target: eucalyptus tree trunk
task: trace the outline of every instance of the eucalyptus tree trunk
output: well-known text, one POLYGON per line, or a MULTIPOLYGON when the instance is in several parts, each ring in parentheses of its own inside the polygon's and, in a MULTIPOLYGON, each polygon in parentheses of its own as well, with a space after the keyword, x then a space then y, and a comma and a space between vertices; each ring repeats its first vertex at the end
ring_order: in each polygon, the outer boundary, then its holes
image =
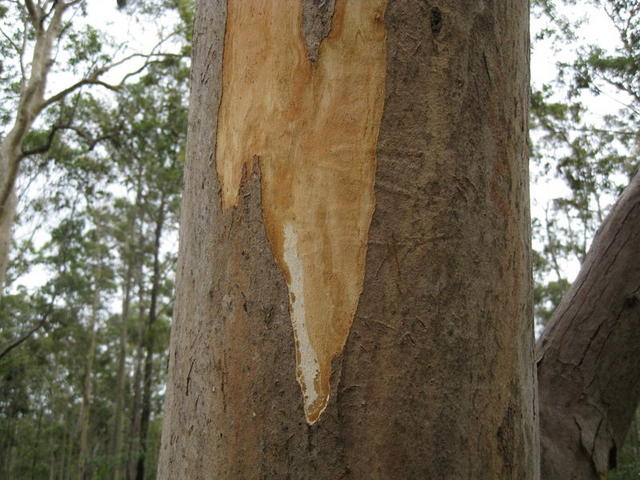
POLYGON ((596 235, 575 282, 558 307, 537 346, 537 366, 540 396, 540 418, 543 478, 549 480, 604 479, 609 469, 615 468, 618 456, 640 399, 640 265, 638 250, 640 243, 640 172, 635 177, 615 205, 596 235))
MULTIPOLYGON (((129 427, 129 436, 127 454, 127 463, 125 475, 125 480, 133 480, 136 476, 139 454, 140 456, 140 438, 142 394, 142 372, 144 360, 144 352, 146 329, 147 324, 145 311, 146 297, 144 271, 144 267, 141 262, 138 269, 137 276, 138 300, 138 332, 137 330, 138 344, 136 345, 135 366, 132 382, 133 395, 131 409, 131 415, 129 427)), ((144 244, 142 234, 142 225, 140 225, 139 238, 139 251, 141 255, 144 250, 144 244)))
POLYGON ((536 479, 538 454, 535 408, 527 162, 528 49, 528 1, 356 1, 199 1, 195 31, 191 107, 177 289, 159 470, 159 479, 258 478, 334 479, 469 478, 536 479))
POLYGON ((128 338, 127 331, 129 320, 129 314, 131 299, 131 294, 133 279, 133 259, 130 251, 128 251, 126 257, 127 264, 126 271, 124 278, 124 291, 120 324, 120 329, 115 398, 109 450, 111 458, 118 459, 110 474, 110 478, 114 480, 122 477, 122 464, 121 457, 124 453, 123 444, 123 416, 125 405, 125 392, 127 375, 125 368, 127 353, 127 344, 128 338))
POLYGON ((71 448, 69 440, 71 436, 71 426, 72 422, 68 421, 67 417, 63 415, 62 418, 64 424, 60 450, 61 452, 59 458, 56 463, 57 464, 54 478, 57 480, 66 480, 65 472, 68 472, 67 465, 67 459, 69 455, 71 448))
POLYGON ((16 209, 16 194, 15 189, 20 163, 23 157, 22 142, 45 103, 44 96, 47 78, 52 65, 52 52, 55 40, 61 31, 63 13, 69 7, 68 2, 54 2, 49 13, 31 0, 24 1, 36 37, 31 62, 29 76, 22 78, 20 97, 16 110, 16 116, 13 124, 7 135, 0 142, 0 291, 4 285, 12 236, 12 230, 16 209), (46 18, 50 18, 49 23, 45 23, 46 18))
POLYGON ((126 264, 124 278, 124 291, 120 329, 118 362, 116 399, 114 407, 114 411, 110 452, 111 456, 119 459, 110 473, 110 479, 115 480, 121 478, 126 478, 126 474, 128 459, 125 454, 124 443, 124 432, 123 417, 125 406, 125 398, 127 377, 126 366, 128 335, 128 326, 130 318, 131 298, 134 285, 134 269, 142 268, 142 260, 136 249, 138 245, 138 230, 142 222, 141 206, 142 192, 142 177, 138 174, 136 190, 136 198, 133 211, 128 226, 128 238, 123 249, 122 256, 123 260, 126 264))
POLYGON ((98 282, 96 282, 93 298, 92 312, 90 317, 89 332, 90 337, 89 350, 87 351, 84 375, 84 383, 81 410, 79 418, 80 434, 79 439, 78 470, 78 479, 83 480, 90 478, 90 474, 88 464, 89 454, 89 438, 90 414, 93 401, 94 366, 97 338, 97 326, 98 314, 100 303, 100 295, 98 289, 98 282))
POLYGON ((140 454, 138 458, 136 470, 136 480, 144 480, 148 445, 148 434, 151 415, 151 406, 153 371, 153 353, 155 346, 155 339, 153 327, 157 319, 158 298, 162 273, 160 267, 160 249, 166 215, 166 208, 165 197, 162 196, 156 219, 153 248, 153 268, 151 282, 149 313, 145 330, 144 342, 145 352, 142 402, 140 420, 140 454))

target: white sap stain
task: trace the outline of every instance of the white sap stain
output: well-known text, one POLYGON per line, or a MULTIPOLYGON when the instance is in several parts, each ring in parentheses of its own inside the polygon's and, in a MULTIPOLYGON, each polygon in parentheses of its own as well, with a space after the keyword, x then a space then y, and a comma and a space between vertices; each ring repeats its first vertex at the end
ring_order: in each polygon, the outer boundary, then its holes
POLYGON ((308 415, 310 409, 316 401, 318 397, 315 384, 320 368, 316 353, 311 344, 305 321, 304 280, 302 268, 298 253, 296 232, 291 223, 285 223, 284 228, 284 261, 289 271, 290 277, 289 289, 291 317, 299 359, 296 375, 303 392, 305 411, 308 415))

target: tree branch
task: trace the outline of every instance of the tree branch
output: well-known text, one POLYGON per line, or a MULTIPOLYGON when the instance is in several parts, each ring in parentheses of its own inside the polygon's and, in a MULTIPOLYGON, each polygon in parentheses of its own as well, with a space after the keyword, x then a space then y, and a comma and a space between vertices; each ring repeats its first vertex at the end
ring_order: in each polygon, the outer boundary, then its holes
POLYGON ((50 105, 59 101, 80 88, 87 85, 99 85, 116 92, 120 90, 127 80, 131 77, 140 73, 153 63, 158 63, 158 60, 151 60, 154 58, 163 58, 174 57, 183 58, 184 56, 179 54, 163 53, 154 53, 146 54, 134 53, 120 60, 96 69, 89 77, 80 80, 43 101, 38 110, 39 112, 45 109, 50 105), (145 58, 146 60, 142 66, 138 69, 125 75, 118 84, 110 84, 99 79, 100 76, 134 58, 145 58))
POLYGON ((83 79, 55 94, 43 101, 38 109, 38 113, 45 109, 50 105, 59 101, 84 86, 89 85, 100 85, 114 91, 118 91, 121 85, 112 85, 97 79, 94 73, 91 77, 83 79))
POLYGON ((13 342, 6 346, 0 353, 0 360, 13 350, 19 346, 27 340, 37 331, 45 325, 49 317, 53 310, 53 306, 55 301, 55 296, 54 296, 48 306, 48 309, 38 323, 35 325, 28 331, 20 337, 13 342))
POLYGON ((0 32, 10 44, 17 53, 17 54, 21 56, 22 55, 22 51, 14 41, 5 33, 3 29, 0 28, 0 32))
POLYGON ((47 139, 46 143, 38 147, 28 150, 24 150, 21 155, 21 159, 30 156, 47 152, 51 147, 57 133, 58 132, 64 130, 69 130, 74 132, 87 143, 87 151, 92 151, 100 142, 117 137, 115 133, 108 133, 97 137, 93 137, 89 134, 78 127, 72 125, 70 121, 63 124, 57 124, 52 126, 47 139))
POLYGON ((32 0, 25 0, 25 6, 29 15, 32 24, 37 31, 41 31, 41 26, 39 17, 36 6, 32 0))

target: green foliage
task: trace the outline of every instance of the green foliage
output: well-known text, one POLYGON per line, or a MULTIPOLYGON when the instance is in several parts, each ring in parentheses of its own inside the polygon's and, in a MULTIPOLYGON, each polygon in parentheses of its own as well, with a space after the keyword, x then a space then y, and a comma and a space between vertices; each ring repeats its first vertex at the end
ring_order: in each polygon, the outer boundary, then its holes
MULTIPOLYGON (((533 230, 539 250, 536 262, 536 292, 538 321, 545 323, 569 284, 565 271, 570 263, 581 262, 592 239, 614 201, 638 169, 640 97, 637 93, 640 82, 640 43, 630 41, 638 36, 637 2, 604 2, 583 0, 582 4, 592 4, 605 10, 620 38, 619 46, 615 52, 609 52, 599 45, 585 44, 576 48, 577 56, 573 63, 559 63, 556 82, 533 91, 531 98, 532 158, 536 167, 537 181, 548 183, 552 177, 564 184, 564 193, 540 206, 545 214, 534 220, 533 230), (591 99, 590 95, 618 98, 620 108, 618 113, 599 116, 590 109, 591 99)), ((562 6, 578 2, 544 1, 536 4, 536 14, 548 17, 551 27, 564 31, 567 35, 555 37, 559 46, 573 44, 578 38, 575 31, 581 20, 558 19, 558 12, 562 6)))
POLYGON ((73 31, 68 36, 68 41, 65 47, 68 54, 67 65, 75 67, 89 61, 96 59, 103 63, 109 62, 109 56, 103 53, 104 47, 104 34, 90 25, 86 25, 83 30, 73 31))
MULTIPOLYGON (((23 205, 18 216, 18 234, 9 273, 10 289, 0 300, 0 352, 39 325, 25 341, 0 358, 0 478, 25 479, 71 478, 79 476, 79 436, 83 408, 89 411, 87 475, 91 478, 124 478, 124 469, 135 469, 138 454, 145 458, 145 478, 154 478, 160 435, 162 398, 172 305, 179 199, 186 135, 189 66, 186 57, 174 56, 153 58, 142 73, 111 96, 81 90, 48 108, 39 127, 27 133, 22 148, 31 153, 21 164, 23 205), (143 403, 145 363, 148 357, 151 365, 149 405, 143 403), (151 413, 148 433, 140 430, 141 412, 147 407, 151 413), (121 365, 124 376, 122 403, 118 403, 121 365), (119 430, 122 441, 116 452, 111 446, 119 430), (92 387, 90 401, 84 398, 86 379, 92 387), (119 409, 120 425, 114 425, 115 413, 119 409), (95 350, 90 349, 95 335, 95 350)), ((94 26, 68 24, 63 51, 70 70, 84 73, 111 60, 106 52, 120 48, 94 26)), ((0 81, 0 114, 11 111, 15 90, 0 81)), ((0 76, 15 80, 19 75, 14 56, 3 57, 0 76)), ((178 19, 193 18, 192 2, 180 1, 178 19)), ((156 4, 147 8, 159 14, 174 3, 156 4)), ((143 13, 144 2, 134 2, 126 8, 143 13)), ((9 16, 16 25, 15 11, 1 11, 0 21, 9 16)), ((0 52, 10 50, 9 44, 0 40, 0 52)), ((180 32, 190 31, 192 26, 181 24, 180 32)), ((189 52, 187 44, 178 47, 189 52)))

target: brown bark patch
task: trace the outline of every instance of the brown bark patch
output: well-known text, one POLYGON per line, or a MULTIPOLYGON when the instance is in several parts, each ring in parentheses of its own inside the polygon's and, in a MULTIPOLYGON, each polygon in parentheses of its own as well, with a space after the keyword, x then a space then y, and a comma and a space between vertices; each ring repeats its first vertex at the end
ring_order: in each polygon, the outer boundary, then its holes
POLYGON ((385 0, 358 2, 336 1, 331 32, 320 44, 317 62, 312 62, 308 56, 302 32, 303 2, 248 0, 229 3, 223 63, 223 90, 217 137, 216 166, 221 185, 223 210, 236 206, 243 170, 255 155, 260 158, 264 224, 277 262, 287 281, 296 348, 297 378, 303 393, 306 419, 310 423, 317 421, 329 400, 331 362, 343 349, 362 289, 368 232, 374 205, 375 150, 383 106, 386 64, 384 16, 385 0))

